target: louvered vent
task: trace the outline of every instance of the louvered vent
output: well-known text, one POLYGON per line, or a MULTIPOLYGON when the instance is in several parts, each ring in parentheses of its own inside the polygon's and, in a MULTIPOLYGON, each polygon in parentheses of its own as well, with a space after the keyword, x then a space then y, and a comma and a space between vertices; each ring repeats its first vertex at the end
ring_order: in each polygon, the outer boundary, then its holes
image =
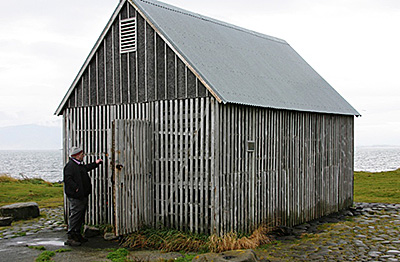
POLYGON ((132 52, 136 51, 136 19, 134 18, 128 18, 130 19, 125 19, 120 21, 120 52, 123 53, 132 52))

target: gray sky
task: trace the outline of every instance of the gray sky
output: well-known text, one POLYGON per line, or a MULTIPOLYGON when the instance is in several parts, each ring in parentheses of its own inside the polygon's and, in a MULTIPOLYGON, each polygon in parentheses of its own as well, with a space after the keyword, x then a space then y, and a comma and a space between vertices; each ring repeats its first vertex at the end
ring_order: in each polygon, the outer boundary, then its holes
MULTIPOLYGON (((363 117, 355 119, 355 131, 356 145, 400 145, 400 36, 399 32, 400 20, 400 0, 337 0, 333 1, 309 0, 163 0, 167 3, 252 30, 286 40, 298 53, 354 107, 361 113, 363 117)), ((119 2, 118 0, 71 0, 67 1, 55 0, 21 0, 17 1, 0 1, 0 127, 24 124, 35 124, 55 126, 61 126, 61 118, 53 115, 55 111, 113 12, 119 2)))

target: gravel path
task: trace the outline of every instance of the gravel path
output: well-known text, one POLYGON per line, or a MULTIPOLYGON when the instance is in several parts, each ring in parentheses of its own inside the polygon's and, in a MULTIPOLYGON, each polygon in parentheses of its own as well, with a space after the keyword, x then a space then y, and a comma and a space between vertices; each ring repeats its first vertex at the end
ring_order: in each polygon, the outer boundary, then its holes
MULTIPOLYGON (((272 261, 400 261, 400 204, 355 203, 354 207, 339 214, 335 214, 292 228, 280 227, 281 234, 275 236, 275 241, 256 250, 257 257, 272 261)), ((42 218, 27 221, 13 222, 12 227, 0 227, 0 240, 4 241, 20 237, 49 232, 60 232, 64 236, 66 227, 63 223, 63 208, 52 209, 41 209, 42 218)))

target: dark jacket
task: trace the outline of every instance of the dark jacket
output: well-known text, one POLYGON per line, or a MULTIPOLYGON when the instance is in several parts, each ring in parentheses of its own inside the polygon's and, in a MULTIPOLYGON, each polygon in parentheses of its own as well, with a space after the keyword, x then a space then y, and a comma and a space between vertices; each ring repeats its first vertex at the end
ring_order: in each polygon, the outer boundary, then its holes
POLYGON ((79 164, 74 161, 71 158, 64 168, 64 186, 65 194, 69 197, 77 199, 82 199, 90 194, 92 190, 92 186, 90 176, 89 178, 88 172, 99 166, 99 165, 95 163, 85 164, 79 164))

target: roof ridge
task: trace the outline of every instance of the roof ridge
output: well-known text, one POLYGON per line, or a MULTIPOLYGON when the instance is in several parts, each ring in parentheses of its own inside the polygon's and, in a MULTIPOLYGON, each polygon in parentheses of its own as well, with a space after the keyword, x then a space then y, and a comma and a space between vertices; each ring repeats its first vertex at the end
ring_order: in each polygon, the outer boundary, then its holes
POLYGON ((164 6, 148 0, 138 0, 140 1, 151 5, 171 11, 192 17, 198 19, 199 19, 232 29, 253 35, 254 36, 284 44, 288 44, 285 40, 267 35, 250 30, 221 21, 214 19, 210 17, 204 16, 200 14, 190 12, 190 11, 182 9, 178 7, 173 6, 166 3, 161 2, 157 1, 158 2, 164 4, 164 6), (175 8, 179 8, 177 9, 173 9, 175 8))

